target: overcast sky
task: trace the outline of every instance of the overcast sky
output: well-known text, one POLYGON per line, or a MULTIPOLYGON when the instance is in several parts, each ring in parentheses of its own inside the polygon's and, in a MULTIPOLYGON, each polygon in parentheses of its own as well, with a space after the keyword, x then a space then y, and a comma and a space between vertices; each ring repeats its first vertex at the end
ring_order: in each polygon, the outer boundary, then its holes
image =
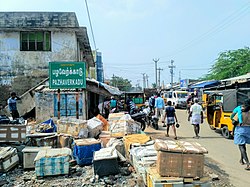
MULTIPOLYGON (((201 77, 207 73, 220 53, 229 50, 235 50, 240 48, 249 47, 250 41, 250 0, 87 0, 88 4, 93 30, 96 47, 102 53, 105 73, 105 78, 111 78, 113 74, 131 80, 133 84, 139 83, 142 87, 142 74, 145 73, 149 76, 149 84, 155 82, 155 64, 152 59, 159 59, 158 68, 162 68, 161 75, 161 79, 165 84, 170 82, 170 74, 169 70, 170 60, 174 60, 174 81, 187 78, 192 79, 201 77)), ((0 11, 65 11, 76 12, 80 26, 87 26, 90 43, 93 50, 95 49, 86 7, 85 0, 0 0, 0 11)))

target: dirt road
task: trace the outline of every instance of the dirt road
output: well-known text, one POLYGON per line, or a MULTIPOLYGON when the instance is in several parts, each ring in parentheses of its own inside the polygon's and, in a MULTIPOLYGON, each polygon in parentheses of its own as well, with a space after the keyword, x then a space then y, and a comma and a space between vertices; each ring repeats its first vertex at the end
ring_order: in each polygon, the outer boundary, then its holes
MULTIPOLYGON (((193 128, 187 120, 187 114, 185 110, 177 110, 177 117, 181 127, 177 129, 177 135, 179 140, 192 141, 196 141, 206 148, 208 150, 208 154, 206 155, 207 159, 213 163, 208 163, 213 169, 224 173, 223 176, 229 179, 231 184, 236 187, 245 187, 250 185, 250 176, 249 178, 250 172, 245 170, 244 169, 245 165, 240 165, 239 163, 240 157, 240 153, 238 148, 233 142, 233 140, 229 140, 222 137, 220 133, 210 129, 206 121, 201 125, 200 139, 193 139, 194 133, 193 128)), ((154 137, 159 137, 160 138, 164 137, 165 131, 166 131, 166 127, 159 126, 161 128, 157 131, 150 128, 146 129, 145 132, 150 134, 154 137)), ((250 157, 250 146, 247 145, 248 156, 250 157)), ((173 133, 170 128, 170 138, 174 139, 173 138, 173 133)))

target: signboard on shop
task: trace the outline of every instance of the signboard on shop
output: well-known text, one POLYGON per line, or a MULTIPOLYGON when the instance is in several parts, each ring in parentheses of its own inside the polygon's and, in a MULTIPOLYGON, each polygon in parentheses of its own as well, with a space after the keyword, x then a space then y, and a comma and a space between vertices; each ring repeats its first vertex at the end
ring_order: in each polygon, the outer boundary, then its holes
POLYGON ((49 62, 49 88, 52 89, 69 89, 86 88, 86 73, 85 62, 49 62))

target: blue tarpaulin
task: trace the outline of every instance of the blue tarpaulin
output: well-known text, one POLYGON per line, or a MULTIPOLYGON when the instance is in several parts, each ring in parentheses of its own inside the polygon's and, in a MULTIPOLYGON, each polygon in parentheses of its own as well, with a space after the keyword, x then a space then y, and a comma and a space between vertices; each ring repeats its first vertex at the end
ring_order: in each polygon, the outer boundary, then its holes
POLYGON ((220 81, 214 80, 216 81, 208 81, 200 83, 195 84, 190 87, 191 88, 205 88, 212 87, 216 86, 220 84, 220 81))
POLYGON ((40 124, 41 126, 44 125, 49 125, 50 127, 51 128, 46 128, 41 132, 46 133, 57 132, 57 128, 52 119, 48 119, 50 120, 45 121, 40 124))

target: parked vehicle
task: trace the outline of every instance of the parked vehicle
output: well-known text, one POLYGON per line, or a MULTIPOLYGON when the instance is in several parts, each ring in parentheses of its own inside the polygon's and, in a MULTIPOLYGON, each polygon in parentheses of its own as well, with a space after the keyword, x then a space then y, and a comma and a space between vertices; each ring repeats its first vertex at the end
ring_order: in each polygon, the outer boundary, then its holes
MULTIPOLYGON (((145 105, 145 103, 144 105, 146 99, 145 98, 144 92, 142 91, 137 91, 133 92, 124 92, 123 96, 125 101, 124 105, 125 104, 126 105, 126 102, 130 97, 132 100, 138 108, 139 108, 145 105)), ((125 106, 124 106, 125 109, 127 107, 125 106)))
POLYGON ((136 121, 140 123, 141 125, 141 130, 144 131, 146 127, 146 114, 144 112, 140 111, 139 112, 132 114, 130 114, 131 118, 136 121))
POLYGON ((171 101, 173 106, 176 108, 186 108, 187 106, 187 105, 186 101, 188 96, 188 92, 186 91, 178 90, 174 90, 176 91, 172 91, 164 92, 163 94, 163 98, 166 106, 168 101, 171 101))
POLYGON ((250 98, 250 89, 248 88, 238 88, 240 89, 236 89, 224 90, 219 93, 217 92, 208 95, 208 101, 209 101, 206 108, 207 121, 210 126, 211 129, 220 129, 222 133, 223 136, 228 139, 232 137, 231 133, 233 129, 233 125, 231 120, 230 117, 234 108, 239 105, 243 104, 244 100, 248 98, 250 98), (219 95, 221 99, 217 103, 217 99, 219 95))
POLYGON ((222 104, 223 100, 223 96, 222 91, 217 90, 215 91, 204 91, 202 95, 202 105, 203 109, 207 109, 206 108, 208 104, 212 105, 211 104, 217 105, 215 104, 219 105, 222 104))
POLYGON ((150 126, 156 130, 160 129, 159 128, 158 123, 159 119, 154 115, 152 111, 151 112, 149 107, 147 107, 143 109, 143 111, 146 115, 146 122, 147 126, 150 126))

